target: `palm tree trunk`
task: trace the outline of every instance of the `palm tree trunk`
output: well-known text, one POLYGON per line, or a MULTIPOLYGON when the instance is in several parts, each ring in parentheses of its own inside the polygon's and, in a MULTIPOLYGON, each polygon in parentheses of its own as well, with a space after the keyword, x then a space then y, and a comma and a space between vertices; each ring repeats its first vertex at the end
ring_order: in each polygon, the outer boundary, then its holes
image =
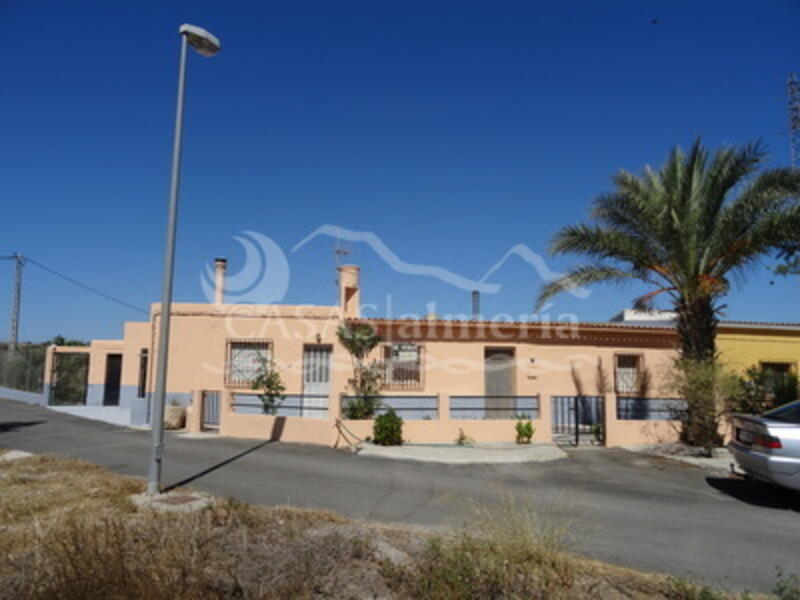
POLYGON ((716 346, 715 341, 718 322, 712 299, 707 297, 701 297, 690 301, 684 300, 676 301, 677 323, 677 331, 679 339, 681 358, 696 361, 702 361, 713 360, 716 356, 716 346))

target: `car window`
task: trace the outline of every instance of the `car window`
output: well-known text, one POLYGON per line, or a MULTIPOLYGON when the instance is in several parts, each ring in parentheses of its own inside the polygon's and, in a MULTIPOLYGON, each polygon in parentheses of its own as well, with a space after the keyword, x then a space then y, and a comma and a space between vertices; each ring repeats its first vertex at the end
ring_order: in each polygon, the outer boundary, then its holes
POLYGON ((770 419, 786 422, 800 424, 800 402, 793 402, 764 413, 763 416, 770 419))

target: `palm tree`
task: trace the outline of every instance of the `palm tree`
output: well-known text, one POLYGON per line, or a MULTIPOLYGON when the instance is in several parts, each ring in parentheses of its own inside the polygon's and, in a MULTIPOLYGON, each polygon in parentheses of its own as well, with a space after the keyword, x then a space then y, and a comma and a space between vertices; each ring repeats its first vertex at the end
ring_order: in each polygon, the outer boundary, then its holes
POLYGON ((767 156, 759 142, 739 147, 723 147, 710 156, 698 138, 687 154, 676 146, 659 172, 647 167, 640 176, 621 170, 613 179, 615 190, 596 199, 589 214, 591 222, 564 227, 555 237, 550 248, 552 254, 577 254, 592 259, 590 263, 575 267, 562 277, 545 285, 538 296, 537 308, 554 295, 576 286, 605 282, 621 284, 635 279, 644 282, 653 289, 635 300, 635 307, 647 308, 658 294, 667 294, 676 312, 681 358, 693 360, 710 360, 716 356, 715 339, 721 300, 730 288, 731 280, 742 277, 759 259, 798 238, 800 221, 797 199, 800 192, 800 170, 773 168, 756 173, 767 156))

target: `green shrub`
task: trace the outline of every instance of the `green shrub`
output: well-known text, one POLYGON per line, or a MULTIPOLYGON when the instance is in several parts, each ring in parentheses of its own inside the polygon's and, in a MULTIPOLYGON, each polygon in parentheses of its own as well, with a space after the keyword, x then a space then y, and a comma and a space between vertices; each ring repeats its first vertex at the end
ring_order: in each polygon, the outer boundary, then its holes
POLYGON ((773 593, 778 600, 800 600, 800 576, 796 575, 786 575, 780 570, 778 570, 776 583, 773 589, 773 593))
POLYGON ((725 600, 731 597, 724 592, 710 587, 706 585, 701 585, 691 581, 675 577, 668 577, 666 584, 665 597, 676 600, 725 600))
POLYGON ((369 364, 360 364, 355 367, 355 377, 349 381, 356 393, 354 397, 350 398, 343 408, 346 419, 372 419, 381 404, 381 399, 379 395, 381 387, 382 371, 379 364, 373 361, 369 364))
POLYGON ((720 425, 730 406, 732 398, 736 395, 739 380, 720 363, 714 360, 702 361, 684 359, 676 361, 674 368, 669 375, 667 387, 679 397, 685 399, 686 409, 673 415, 681 421, 680 440, 691 446, 703 448, 707 456, 711 456, 713 448, 720 446, 723 440, 720 434, 720 425))
POLYGON ((515 424, 516 434, 516 444, 530 444, 535 431, 535 430, 530 419, 519 418, 515 424))
POLYGON ((353 420, 365 420, 372 419, 381 404, 381 399, 377 396, 359 396, 349 398, 343 407, 343 411, 345 418, 353 420))
POLYGON ((402 445, 403 441, 402 436, 402 431, 403 419, 397 415, 393 409, 389 408, 386 413, 377 416, 374 421, 373 430, 373 440, 375 444, 385 446, 393 446, 402 445))

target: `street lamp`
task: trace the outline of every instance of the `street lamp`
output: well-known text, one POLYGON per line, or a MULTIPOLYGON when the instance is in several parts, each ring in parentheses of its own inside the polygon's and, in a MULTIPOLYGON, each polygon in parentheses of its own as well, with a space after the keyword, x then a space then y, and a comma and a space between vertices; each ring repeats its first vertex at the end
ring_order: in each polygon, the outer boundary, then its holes
POLYGON ((160 493, 163 449, 163 420, 166 383, 170 320, 174 266, 174 259, 180 174, 183 119, 187 55, 187 45, 191 45, 200 54, 209 58, 220 51, 220 42, 216 37, 204 29, 184 23, 179 29, 181 41, 176 113, 168 210, 168 218, 162 289, 161 311, 158 338, 156 376, 151 416, 152 432, 152 445, 147 492, 152 495, 160 493))

